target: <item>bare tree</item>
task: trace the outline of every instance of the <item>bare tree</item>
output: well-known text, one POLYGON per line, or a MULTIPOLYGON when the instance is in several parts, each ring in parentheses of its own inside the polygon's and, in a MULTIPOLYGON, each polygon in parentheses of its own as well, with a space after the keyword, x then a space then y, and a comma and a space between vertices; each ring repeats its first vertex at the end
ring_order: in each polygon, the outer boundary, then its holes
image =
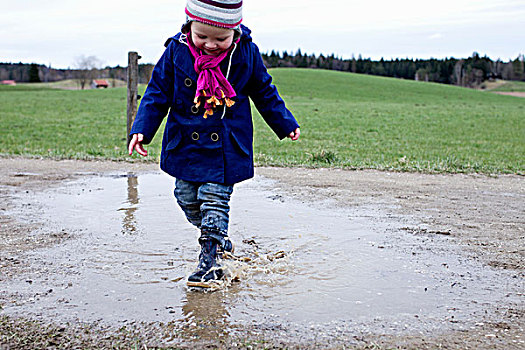
POLYGON ((93 56, 87 56, 81 55, 75 59, 74 66, 77 69, 76 78, 81 89, 85 88, 87 82, 89 82, 93 79, 95 70, 100 67, 102 63, 97 57, 93 56))
POLYGON ((455 85, 462 86, 463 86, 464 68, 463 70, 464 60, 462 60, 462 59, 457 61, 454 67, 453 80, 455 84, 455 85))

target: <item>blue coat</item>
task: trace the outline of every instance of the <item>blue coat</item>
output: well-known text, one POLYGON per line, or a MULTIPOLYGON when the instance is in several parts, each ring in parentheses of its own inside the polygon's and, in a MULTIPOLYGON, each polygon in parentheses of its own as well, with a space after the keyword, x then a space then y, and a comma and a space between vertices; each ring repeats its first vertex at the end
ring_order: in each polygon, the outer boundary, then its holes
POLYGON ((196 91, 197 75, 193 66, 193 58, 186 44, 180 41, 181 32, 168 40, 166 49, 153 71, 152 76, 141 102, 130 134, 140 133, 144 135, 144 145, 151 141, 166 115, 168 116, 163 138, 160 166, 162 170, 175 177, 188 181, 233 184, 254 176, 253 153, 253 125, 249 98, 251 98, 263 118, 281 140, 300 126, 285 105, 264 65, 257 46, 252 41, 249 28, 242 26, 242 35, 231 57, 231 69, 227 77, 229 55, 221 63, 221 68, 236 92, 235 103, 231 108, 227 108, 223 118, 223 107, 218 108, 213 115, 203 119, 204 108, 196 109, 193 104, 196 91))

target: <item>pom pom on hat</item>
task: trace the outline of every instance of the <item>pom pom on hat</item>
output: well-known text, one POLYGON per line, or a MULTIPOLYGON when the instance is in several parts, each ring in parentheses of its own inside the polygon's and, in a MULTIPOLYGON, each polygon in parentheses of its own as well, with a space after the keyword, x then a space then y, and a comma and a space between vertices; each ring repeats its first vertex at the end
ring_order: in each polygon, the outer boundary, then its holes
POLYGON ((187 0, 187 3, 185 11, 190 21, 196 21, 215 26, 220 27, 234 29, 238 28, 238 27, 242 21, 242 0, 187 0))

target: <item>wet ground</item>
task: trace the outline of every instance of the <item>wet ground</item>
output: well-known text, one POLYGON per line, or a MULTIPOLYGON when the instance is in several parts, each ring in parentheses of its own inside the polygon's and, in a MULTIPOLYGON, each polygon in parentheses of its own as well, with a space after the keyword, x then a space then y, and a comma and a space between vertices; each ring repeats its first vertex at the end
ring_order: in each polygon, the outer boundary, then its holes
MULTIPOLYGON (((501 336, 494 329, 486 331, 488 314, 492 325, 509 322, 508 315, 497 310, 516 310, 521 323, 523 307, 523 276, 519 270, 492 267, 466 253, 451 232, 423 226, 417 217, 396 212, 395 203, 376 200, 357 206, 345 205, 331 196, 301 196, 283 189, 285 183, 261 175, 236 187, 232 200, 230 236, 236 244, 236 259, 224 260, 230 277, 222 288, 211 293, 188 290, 184 281, 195 266, 198 254, 197 231, 187 222, 173 200, 173 179, 158 172, 129 172, 116 171, 103 174, 85 172, 52 188, 13 192, 14 204, 4 214, 39 227, 31 234, 37 236, 58 235, 57 243, 11 256, 24 260, 24 267, 16 270, 2 269, 1 313, 13 319, 21 318, 60 324, 96 324, 114 328, 139 324, 169 324, 176 332, 155 341, 165 345, 184 344, 183 339, 196 339, 213 342, 229 334, 249 334, 297 345, 310 343, 357 344, 360 336, 374 334, 397 338, 464 332, 480 328, 485 341, 501 336)), ((523 344, 521 338, 515 336, 505 344, 512 346, 523 344)), ((30 172, 17 172, 18 177, 39 176, 30 172)))

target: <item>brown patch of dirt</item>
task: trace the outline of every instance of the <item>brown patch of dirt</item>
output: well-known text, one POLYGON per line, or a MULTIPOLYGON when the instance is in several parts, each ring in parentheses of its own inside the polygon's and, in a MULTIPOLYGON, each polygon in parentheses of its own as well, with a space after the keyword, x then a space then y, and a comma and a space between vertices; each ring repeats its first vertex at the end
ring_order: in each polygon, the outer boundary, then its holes
POLYGON ((519 97, 525 97, 525 92, 502 92, 494 91, 493 93, 499 94, 501 95, 505 95, 519 97))
MULTIPOLYGON (((276 185, 284 192, 306 201, 331 199, 338 206, 379 205, 389 215, 411 216, 412 225, 405 228, 406 232, 434 237, 445 235, 455 238, 452 243, 487 266, 515 271, 516 278, 523 278, 525 265, 525 184, 523 176, 507 175, 491 177, 479 175, 436 175, 371 171, 349 171, 333 169, 257 168, 257 174, 277 180, 276 185)), ((17 202, 17 193, 24 191, 40 191, 59 184, 63 181, 91 174, 114 172, 158 171, 158 164, 147 163, 60 161, 42 159, 0 158, 0 224, 0 280, 16 275, 17 269, 25 267, 22 252, 59 242, 68 237, 67 233, 39 234, 40 223, 37 217, 33 222, 21 222, 6 213, 24 204, 17 202)), ((83 348, 145 348, 162 345, 166 337, 176 337, 175 330, 171 324, 136 325, 128 329, 113 329, 100 325, 55 324, 52 319, 47 322, 16 319, 0 315, 0 349, 21 348, 29 349, 78 347, 83 348)), ((418 334, 393 336, 373 334, 345 335, 348 340, 343 348, 368 349, 417 349, 426 348, 463 349, 467 348, 486 349, 522 349, 524 345, 523 332, 525 320, 523 307, 486 310, 486 319, 470 329, 425 335, 418 334)), ((341 348, 340 344, 325 343, 307 344, 272 339, 271 333, 261 336, 259 332, 248 329, 243 334, 229 335, 226 339, 210 343, 197 339, 180 340, 177 348, 341 348)))

